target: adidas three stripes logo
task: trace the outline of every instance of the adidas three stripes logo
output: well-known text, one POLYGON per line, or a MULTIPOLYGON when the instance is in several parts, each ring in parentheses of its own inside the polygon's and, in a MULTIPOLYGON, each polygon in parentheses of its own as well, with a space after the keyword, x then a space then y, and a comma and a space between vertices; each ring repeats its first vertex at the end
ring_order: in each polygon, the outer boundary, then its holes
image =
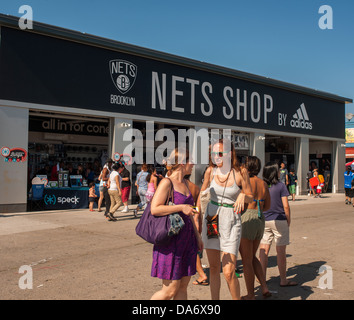
POLYGON ((299 128, 312 130, 312 124, 313 123, 309 122, 309 119, 306 108, 304 103, 302 103, 295 114, 294 113, 293 118, 290 122, 290 125, 293 127, 299 128))

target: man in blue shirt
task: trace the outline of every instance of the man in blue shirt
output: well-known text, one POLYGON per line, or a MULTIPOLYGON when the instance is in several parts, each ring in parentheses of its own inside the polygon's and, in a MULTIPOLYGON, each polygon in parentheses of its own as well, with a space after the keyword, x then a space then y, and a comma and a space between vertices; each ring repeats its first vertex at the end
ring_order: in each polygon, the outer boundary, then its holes
POLYGON ((353 202, 351 202, 353 197, 354 189, 352 189, 352 182, 354 174, 349 165, 347 168, 347 170, 344 174, 344 183, 346 200, 345 202, 346 204, 350 204, 353 202))

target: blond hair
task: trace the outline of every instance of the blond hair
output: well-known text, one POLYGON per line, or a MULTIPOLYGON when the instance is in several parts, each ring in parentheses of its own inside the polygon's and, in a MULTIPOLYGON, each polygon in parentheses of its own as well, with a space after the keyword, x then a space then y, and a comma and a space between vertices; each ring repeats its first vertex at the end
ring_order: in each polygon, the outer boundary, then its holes
POLYGON ((171 173, 179 168, 181 164, 185 164, 188 162, 189 158, 189 152, 183 148, 175 148, 171 153, 169 157, 167 158, 166 162, 166 166, 167 170, 171 172, 171 173))

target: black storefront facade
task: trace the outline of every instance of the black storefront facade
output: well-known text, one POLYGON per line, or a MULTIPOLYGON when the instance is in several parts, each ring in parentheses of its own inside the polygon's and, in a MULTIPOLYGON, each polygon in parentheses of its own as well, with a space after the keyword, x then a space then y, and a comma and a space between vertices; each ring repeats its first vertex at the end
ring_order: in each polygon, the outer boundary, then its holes
MULTIPOLYGON (((299 193, 304 194, 307 190, 305 177, 312 157, 320 163, 322 157, 330 158, 331 169, 331 191, 336 192, 344 191, 342 174, 345 161, 345 128, 344 123, 345 103, 350 103, 351 99, 213 65, 51 26, 34 22, 34 30, 20 30, 14 17, 0 16, 1 33, 0 56, 0 103, 2 135, 0 147, 28 149, 30 125, 30 119, 38 116, 56 119, 48 127, 65 122, 57 120, 73 117, 79 123, 62 125, 61 129, 73 130, 90 129, 92 136, 99 135, 100 122, 108 125, 106 140, 97 142, 102 148, 107 146, 109 156, 122 152, 129 143, 123 139, 126 128, 144 128, 146 121, 154 122, 156 127, 185 128, 232 129, 234 142, 247 141, 237 147, 239 155, 256 155, 264 162, 271 160, 285 161, 296 169, 299 179, 299 193)), ((27 182, 27 162, 11 166, 1 161, 0 168, 9 183, 2 187, 1 194, 5 195, 0 202, 3 211, 20 210, 26 201, 27 191, 22 185, 27 182), (14 195, 13 189, 20 190, 14 195)), ((198 184, 205 166, 197 164, 192 178, 198 184)), ((136 172, 134 165, 131 167, 133 178, 136 172)), ((67 136, 78 133, 66 131, 67 136)))

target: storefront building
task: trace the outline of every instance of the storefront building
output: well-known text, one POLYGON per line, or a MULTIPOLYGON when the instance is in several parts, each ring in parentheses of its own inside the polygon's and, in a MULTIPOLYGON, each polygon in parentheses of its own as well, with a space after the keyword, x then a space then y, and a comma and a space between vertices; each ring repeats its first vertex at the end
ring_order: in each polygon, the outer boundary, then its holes
MULTIPOLYGON (((154 133, 161 128, 169 128, 173 131, 179 128, 208 129, 231 129, 238 156, 257 155, 263 164, 269 161, 282 161, 296 170, 299 180, 299 194, 307 193, 306 177, 311 161, 319 167, 330 165, 331 178, 330 191, 343 192, 343 168, 345 161, 345 128, 344 121, 345 103, 351 103, 351 99, 201 62, 39 23, 33 23, 33 30, 19 30, 18 18, 0 15, 1 40, 0 49, 0 147, 3 153, 0 163, 0 173, 3 179, 0 189, 0 212, 7 212, 25 210, 28 196, 28 183, 37 172, 44 169, 45 164, 55 165, 62 160, 70 163, 77 169, 80 163, 92 163, 123 152, 130 142, 122 138, 128 128, 135 128, 143 132, 145 146, 157 147, 156 140, 150 145, 145 121, 153 122, 154 133), (9 162, 8 151, 19 157, 9 162)), ((197 164, 191 179, 200 185, 205 164, 197 164)), ((138 167, 134 164, 129 166, 133 182, 138 167)))

